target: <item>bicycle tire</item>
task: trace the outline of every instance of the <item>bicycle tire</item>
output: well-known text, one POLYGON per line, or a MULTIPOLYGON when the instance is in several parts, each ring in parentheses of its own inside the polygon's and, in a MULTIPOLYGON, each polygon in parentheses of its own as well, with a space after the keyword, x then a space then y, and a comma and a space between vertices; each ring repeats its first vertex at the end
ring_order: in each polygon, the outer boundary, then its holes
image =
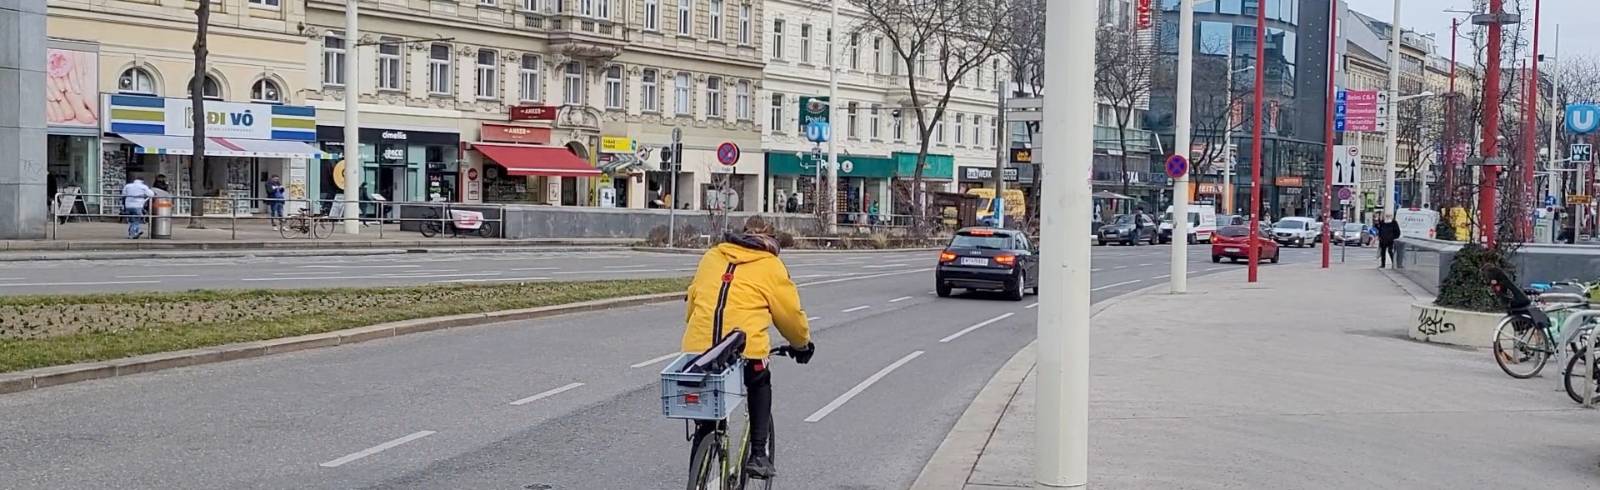
POLYGON ((712 430, 701 433, 698 429, 692 440, 687 490, 722 490, 712 486, 712 478, 722 466, 719 438, 716 431, 712 430))
POLYGON ((333 220, 327 219, 322 217, 308 218, 313 221, 312 233, 315 238, 320 239, 324 239, 330 237, 334 233, 335 224, 333 220))
POLYGON ((429 220, 431 221, 425 221, 421 224, 420 231, 423 237, 431 238, 439 235, 443 231, 440 222, 429 220))
POLYGON ((1497 364, 1507 375, 1517 379, 1528 379, 1539 374, 1555 349, 1551 346, 1552 342, 1544 329, 1528 324, 1526 317, 1512 316, 1501 321, 1496 330, 1491 350, 1497 364))
POLYGON ((289 239, 294 238, 291 234, 292 232, 290 223, 286 220, 287 221, 280 222, 277 227, 281 237, 285 239, 289 239))
MULTIPOLYGON (((744 440, 739 472, 738 490, 746 490, 752 478, 742 469, 750 456, 751 452, 749 446, 749 429, 747 423, 746 434, 744 440)), ((776 466, 775 449, 775 426, 768 434, 768 442, 767 447, 769 459, 776 466)), ((773 477, 766 479, 758 479, 761 483, 759 488, 766 490, 771 490, 773 487, 773 477)))
MULTIPOLYGON (((1573 384, 1573 372, 1580 364, 1578 363, 1587 361, 1587 352, 1583 349, 1581 349, 1570 358, 1563 372, 1563 384, 1566 392, 1573 401, 1580 404, 1584 403, 1582 395, 1578 392, 1582 387, 1575 387, 1573 384)), ((1591 367, 1589 377, 1590 382, 1594 382, 1594 374, 1595 370, 1591 367)), ((1600 389, 1597 389, 1595 398, 1600 401, 1600 389)))

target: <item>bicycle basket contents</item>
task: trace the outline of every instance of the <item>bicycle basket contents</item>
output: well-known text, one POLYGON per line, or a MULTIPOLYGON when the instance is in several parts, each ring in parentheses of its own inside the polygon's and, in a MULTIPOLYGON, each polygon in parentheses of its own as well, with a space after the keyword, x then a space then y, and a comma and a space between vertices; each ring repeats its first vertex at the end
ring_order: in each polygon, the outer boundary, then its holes
POLYGON ((746 397, 742 358, 746 341, 745 333, 735 330, 726 336, 722 335, 722 312, 731 283, 735 265, 731 264, 724 276, 713 323, 713 337, 715 344, 703 353, 685 353, 680 355, 661 372, 661 398, 664 415, 670 418, 702 420, 726 420, 746 397))

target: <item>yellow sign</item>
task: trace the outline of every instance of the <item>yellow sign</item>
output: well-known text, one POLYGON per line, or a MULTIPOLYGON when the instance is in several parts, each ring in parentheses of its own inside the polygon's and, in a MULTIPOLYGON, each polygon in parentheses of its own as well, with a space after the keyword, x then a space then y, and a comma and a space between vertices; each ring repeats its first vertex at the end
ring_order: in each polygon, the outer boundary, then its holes
POLYGON ((631 154, 635 152, 635 143, 633 139, 628 137, 608 136, 604 136, 601 140, 601 153, 624 153, 631 154))
POLYGON ((333 183, 338 189, 343 190, 345 187, 346 178, 345 174, 346 164, 345 160, 341 160, 336 163, 333 169, 333 183))
POLYGON ((1566 202, 1570 204, 1589 204, 1593 202, 1592 196, 1588 195, 1566 195, 1566 202))

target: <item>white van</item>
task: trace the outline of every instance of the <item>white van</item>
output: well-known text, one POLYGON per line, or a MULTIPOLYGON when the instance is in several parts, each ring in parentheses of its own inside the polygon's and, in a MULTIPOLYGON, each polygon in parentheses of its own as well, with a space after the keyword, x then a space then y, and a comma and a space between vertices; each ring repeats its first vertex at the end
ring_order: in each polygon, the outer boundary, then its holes
MULTIPOLYGON (((1217 229, 1217 216, 1214 209, 1210 205, 1196 204, 1190 204, 1188 214, 1189 232, 1188 243, 1194 243, 1198 242, 1209 243, 1217 229)), ((1160 225, 1159 234, 1161 243, 1170 243, 1172 236, 1173 208, 1169 205, 1160 225)))

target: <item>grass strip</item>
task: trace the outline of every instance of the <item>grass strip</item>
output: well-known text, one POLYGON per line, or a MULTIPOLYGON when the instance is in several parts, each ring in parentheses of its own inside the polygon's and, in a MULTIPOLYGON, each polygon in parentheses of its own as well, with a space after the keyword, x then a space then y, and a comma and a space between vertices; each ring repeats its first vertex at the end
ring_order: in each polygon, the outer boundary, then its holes
POLYGON ((146 354, 319 333, 395 321, 546 306, 617 297, 684 291, 688 278, 506 284, 276 290, 229 290, 0 297, 0 373, 75 363, 116 359, 146 354))

